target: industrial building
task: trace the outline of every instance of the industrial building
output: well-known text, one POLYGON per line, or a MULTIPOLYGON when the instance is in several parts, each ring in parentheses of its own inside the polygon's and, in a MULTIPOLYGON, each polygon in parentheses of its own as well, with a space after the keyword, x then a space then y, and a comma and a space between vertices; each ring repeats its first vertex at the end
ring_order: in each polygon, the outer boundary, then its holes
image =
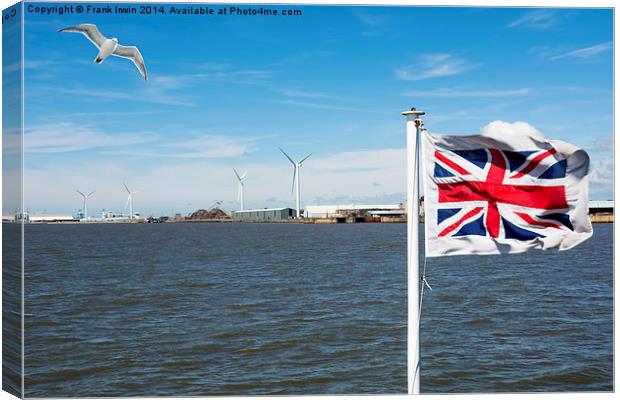
POLYGON ((344 205, 307 205, 305 208, 305 212, 304 216, 307 218, 340 218, 352 216, 378 216, 382 214, 398 216, 405 214, 405 206, 401 204, 375 205, 364 205, 346 204, 344 205))
POLYGON ((294 218, 294 210, 290 208, 267 208, 263 209, 258 209, 238 211, 233 211, 232 218, 238 220, 285 220, 294 218))
POLYGON ((614 200, 605 200, 603 201, 589 201, 588 206, 589 214, 613 214, 614 208, 614 200))
POLYGON ((24 213, 23 218, 26 222, 36 223, 47 222, 73 222, 77 221, 73 216, 69 215, 63 215, 41 214, 34 214, 24 213))

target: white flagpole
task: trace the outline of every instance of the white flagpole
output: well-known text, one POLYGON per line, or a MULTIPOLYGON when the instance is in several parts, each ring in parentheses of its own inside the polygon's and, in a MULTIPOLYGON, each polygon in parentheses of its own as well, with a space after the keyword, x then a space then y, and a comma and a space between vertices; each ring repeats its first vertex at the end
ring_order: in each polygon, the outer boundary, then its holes
POLYGON ((420 133, 422 123, 420 116, 426 114, 413 108, 411 110, 401 113, 408 118, 406 123, 407 145, 407 255, 408 277, 408 344, 407 348, 408 372, 408 394, 419 394, 420 388, 420 352, 419 319, 419 206, 418 179, 419 153, 418 149, 420 133))

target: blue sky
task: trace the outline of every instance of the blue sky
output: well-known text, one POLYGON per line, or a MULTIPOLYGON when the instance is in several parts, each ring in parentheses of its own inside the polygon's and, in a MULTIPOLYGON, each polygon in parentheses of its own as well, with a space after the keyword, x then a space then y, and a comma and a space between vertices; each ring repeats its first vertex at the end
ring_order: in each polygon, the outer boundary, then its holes
POLYGON ((425 123, 432 133, 475 134, 492 121, 525 121, 550 138, 565 140, 586 149, 592 158, 591 199, 612 199, 613 158, 613 15, 610 9, 450 8, 317 6, 291 6, 270 9, 302 9, 303 16, 277 17, 256 16, 64 15, 43 16, 25 13, 26 200, 30 212, 75 212, 82 204, 75 190, 96 191, 88 209, 125 211, 124 181, 136 191, 135 209, 145 214, 168 214, 206 208, 221 199, 226 208, 235 209, 237 189, 232 167, 249 171, 246 186, 246 207, 294 206, 291 185, 292 167, 277 149, 280 145, 296 158, 313 153, 302 169, 302 204, 346 202, 400 202, 405 200, 404 118, 399 113, 413 105, 428 112, 425 123), (138 46, 146 62, 150 79, 145 82, 129 60, 112 57, 99 66, 93 62, 98 50, 81 35, 56 30, 80 23, 95 23, 107 37, 117 37, 121 44, 138 46))

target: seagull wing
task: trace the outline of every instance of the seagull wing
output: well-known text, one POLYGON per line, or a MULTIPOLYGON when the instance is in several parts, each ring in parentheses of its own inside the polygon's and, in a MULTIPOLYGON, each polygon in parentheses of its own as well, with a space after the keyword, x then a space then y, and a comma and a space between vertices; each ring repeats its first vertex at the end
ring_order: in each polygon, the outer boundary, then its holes
POLYGON ((99 49, 107 39, 101 34, 96 25, 92 24, 80 24, 75 26, 62 29, 59 30, 59 32, 75 32, 82 33, 86 37, 99 49))
POLYGON ((137 47, 133 46, 126 46, 118 45, 112 54, 113 55, 124 58, 130 59, 136 66, 139 70, 144 79, 147 80, 147 72, 143 57, 137 47))

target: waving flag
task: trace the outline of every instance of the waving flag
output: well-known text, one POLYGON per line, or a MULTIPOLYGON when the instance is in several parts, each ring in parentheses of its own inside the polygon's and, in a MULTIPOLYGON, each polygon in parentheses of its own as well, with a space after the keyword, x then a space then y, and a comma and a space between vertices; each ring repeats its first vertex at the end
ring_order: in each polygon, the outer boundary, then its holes
POLYGON ((584 151, 566 142, 547 140, 537 131, 526 123, 508 124, 498 121, 488 126, 484 135, 468 136, 423 135, 426 253, 427 257, 470 254, 494 254, 517 253, 533 249, 570 249, 591 236, 592 230, 587 211, 587 176, 590 158, 584 151))

